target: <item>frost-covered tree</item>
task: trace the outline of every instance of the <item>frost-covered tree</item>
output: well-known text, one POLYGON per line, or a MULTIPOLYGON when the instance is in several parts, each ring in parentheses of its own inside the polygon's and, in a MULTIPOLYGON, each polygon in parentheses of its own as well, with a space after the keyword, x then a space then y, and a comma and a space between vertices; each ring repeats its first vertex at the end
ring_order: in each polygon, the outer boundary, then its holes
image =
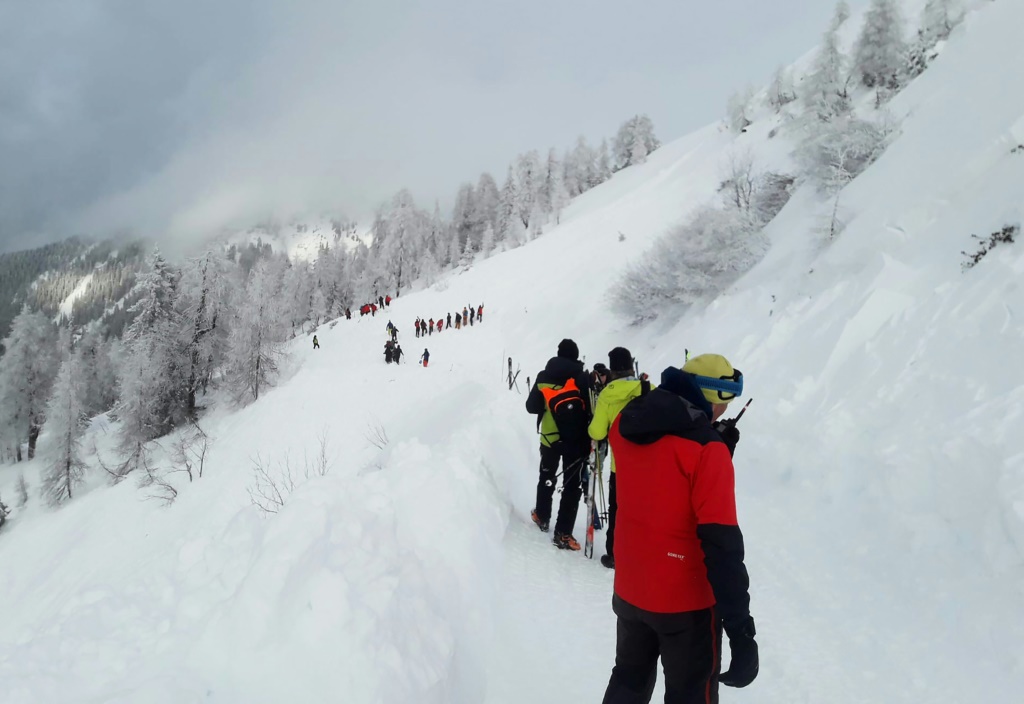
POLYGON ((86 413, 91 416, 110 410, 117 401, 117 359, 120 349, 120 342, 116 340, 106 341, 98 331, 90 330, 83 335, 76 347, 76 353, 81 361, 83 384, 83 394, 86 413))
POLYGON ((704 207, 695 212, 687 221, 660 237, 641 262, 630 267, 612 291, 613 304, 619 312, 635 322, 652 319, 670 310, 677 312, 697 302, 722 292, 763 258, 768 246, 766 238, 756 224, 744 212, 731 208, 704 207))
POLYGON ((44 422, 46 406, 58 368, 60 359, 57 347, 57 331, 45 316, 24 307, 12 323, 10 331, 1 346, 7 351, 0 359, 0 427, 15 445, 16 460, 21 460, 21 443, 28 442, 27 458, 33 460, 40 430, 44 422))
POLYGON ((513 221, 516 220, 517 186, 512 166, 510 164, 505 182, 500 192, 499 206, 497 212, 497 227, 496 232, 499 242, 508 240, 513 229, 513 221))
POLYGON ((961 0, 928 0, 922 12, 920 27, 909 52, 907 72, 911 78, 921 74, 927 67, 939 42, 947 40, 953 29, 963 18, 961 0))
POLYGON ((47 408, 47 427, 52 443, 47 453, 47 465, 42 476, 42 492, 51 505, 56 506, 71 498, 84 477, 85 465, 81 458, 81 438, 86 426, 82 365, 78 355, 73 353, 61 365, 47 408))
POLYGON ((731 94, 727 106, 727 123, 730 130, 736 133, 743 133, 752 122, 753 98, 753 89, 749 88, 731 94))
POLYGON ((1 496, 0 499, 0 528, 2 528, 6 521, 9 514, 10 510, 7 505, 3 501, 1 496))
POLYGON ((851 108, 848 89, 849 77, 848 62, 840 47, 838 32, 849 16, 849 9, 845 2, 840 2, 830 25, 815 56, 811 70, 804 80, 801 95, 803 103, 810 114, 816 117, 819 121, 826 122, 849 113, 851 108))
POLYGON ((796 92, 791 70, 785 67, 780 66, 776 71, 773 77, 767 93, 767 100, 768 104, 775 112, 779 112, 787 105, 797 99, 796 92))
POLYGON ((168 433, 186 414, 186 358, 180 346, 180 319, 176 309, 177 277, 158 250, 153 251, 148 272, 141 277, 133 293, 140 297, 130 311, 135 317, 124 336, 125 350, 122 363, 118 371, 118 402, 114 410, 120 422, 118 448, 121 454, 121 462, 114 474, 118 479, 144 465, 144 447, 147 442, 168 433))
POLYGON ((515 178, 517 187, 516 194, 516 212, 525 227, 529 227, 534 210, 544 183, 544 171, 541 165, 539 155, 535 150, 519 156, 516 161, 515 178))
POLYGON ((866 15, 863 27, 855 45, 853 58, 854 70, 865 87, 876 89, 876 104, 880 105, 889 93, 899 89, 902 82, 907 48, 904 37, 904 22, 897 0, 872 0, 866 15))
POLYGON ((622 169, 634 164, 643 163, 648 155, 660 147, 660 143, 654 133, 653 123, 647 115, 636 115, 623 123, 617 132, 612 149, 613 149, 617 169, 622 169))
POLYGON ((575 147, 565 158, 563 166, 566 186, 570 188, 570 195, 574 197, 588 190, 596 184, 596 156, 594 151, 589 145, 584 137, 580 136, 575 147))
POLYGON ((452 226, 455 230, 459 239, 460 247, 464 247, 466 242, 473 239, 477 228, 477 219, 478 215, 474 188, 472 184, 466 183, 461 186, 457 194, 452 216, 452 226))
POLYGON ((183 357, 185 391, 185 413, 191 419, 195 418, 197 406, 196 398, 200 390, 206 390, 216 371, 224 362, 227 343, 227 328, 230 282, 226 259, 211 251, 202 256, 189 262, 182 273, 179 296, 176 305, 178 326, 178 345, 183 357))
POLYGON ((889 136, 886 130, 873 123, 850 116, 837 119, 829 123, 821 125, 819 129, 809 134, 798 147, 797 158, 805 172, 821 193, 833 199, 832 216, 828 227, 830 239, 835 237, 840 227, 839 218, 839 202, 842 189, 874 162, 884 150, 889 136))
MULTIPOLYGON (((603 139, 598 150, 597 163, 597 178, 599 183, 603 183, 610 179, 613 172, 609 147, 607 139, 603 139)), ((649 144, 645 143, 645 149, 649 148, 649 144)), ((547 212, 552 212, 550 206, 547 212)))
POLYGON ((483 235, 481 243, 481 254, 485 257, 490 256, 493 252, 496 244, 494 228, 488 223, 483 235))
POLYGON ((138 300, 128 311, 135 318, 125 333, 124 339, 129 342, 138 339, 159 326, 173 319, 176 290, 176 274, 163 257, 158 248, 155 248, 150 258, 148 271, 140 277, 133 291, 138 300))
POLYGON ((475 192, 475 210, 473 220, 481 238, 488 225, 496 230, 500 200, 500 194, 494 178, 488 173, 482 173, 478 181, 475 192))
POLYGON ((279 363, 284 355, 284 345, 287 335, 286 328, 282 325, 278 302, 280 289, 280 283, 271 268, 261 261, 252 271, 245 289, 245 294, 237 309, 230 340, 229 371, 232 387, 238 400, 251 395, 252 400, 258 400, 260 393, 276 379, 279 363))

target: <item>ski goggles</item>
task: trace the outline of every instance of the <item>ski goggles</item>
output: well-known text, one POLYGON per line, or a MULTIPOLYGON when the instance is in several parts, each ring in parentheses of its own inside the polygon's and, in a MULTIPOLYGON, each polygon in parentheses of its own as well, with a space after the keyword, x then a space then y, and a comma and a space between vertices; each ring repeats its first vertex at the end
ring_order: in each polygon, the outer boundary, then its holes
POLYGON ((743 375, 738 369, 734 369, 733 374, 716 378, 698 375, 693 376, 697 383, 702 389, 716 391, 719 399, 725 401, 729 401, 741 395, 743 391, 743 375))

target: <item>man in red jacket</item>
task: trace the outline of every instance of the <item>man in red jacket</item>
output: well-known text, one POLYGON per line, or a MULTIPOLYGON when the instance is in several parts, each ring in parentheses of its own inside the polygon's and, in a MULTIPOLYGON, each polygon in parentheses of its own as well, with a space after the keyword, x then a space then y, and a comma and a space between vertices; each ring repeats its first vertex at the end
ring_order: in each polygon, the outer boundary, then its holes
POLYGON ((750 684, 759 672, 754 623, 749 611, 748 577, 744 562, 743 537, 737 524, 732 455, 739 432, 715 421, 726 411, 728 403, 742 393, 743 377, 723 356, 707 354, 690 359, 682 369, 670 367, 663 372, 660 386, 628 403, 612 426, 609 437, 617 468, 616 566, 613 605, 617 618, 617 646, 615 663, 603 704, 648 703, 652 696, 660 656, 665 674, 665 704, 717 704, 719 683, 739 688, 750 684), (732 657, 729 670, 720 675, 722 627, 729 638, 732 657))

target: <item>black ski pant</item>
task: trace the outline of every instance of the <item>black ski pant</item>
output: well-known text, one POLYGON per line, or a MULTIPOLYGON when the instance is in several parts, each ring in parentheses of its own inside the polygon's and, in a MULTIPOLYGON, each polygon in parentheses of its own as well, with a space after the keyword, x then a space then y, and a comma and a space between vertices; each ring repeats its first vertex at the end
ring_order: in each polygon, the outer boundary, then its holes
POLYGON ((606 528, 606 553, 610 556, 614 557, 614 535, 617 510, 616 495, 616 476, 615 472, 610 472, 609 484, 608 507, 608 522, 606 528))
POLYGON ((602 704, 648 704, 651 700, 657 676, 657 664, 660 656, 665 676, 665 704, 718 704, 718 680, 721 664, 720 652, 722 625, 713 608, 679 613, 654 613, 637 608, 615 594, 612 608, 617 617, 617 643, 615 664, 602 704))
POLYGON ((560 440, 550 447, 540 445, 540 470, 537 488, 536 509, 539 518, 547 523, 551 519, 553 498, 558 482, 559 462, 562 466, 562 492, 555 527, 555 533, 571 534, 577 517, 579 505, 583 492, 582 480, 583 472, 589 452, 589 440, 578 443, 566 443, 560 440))

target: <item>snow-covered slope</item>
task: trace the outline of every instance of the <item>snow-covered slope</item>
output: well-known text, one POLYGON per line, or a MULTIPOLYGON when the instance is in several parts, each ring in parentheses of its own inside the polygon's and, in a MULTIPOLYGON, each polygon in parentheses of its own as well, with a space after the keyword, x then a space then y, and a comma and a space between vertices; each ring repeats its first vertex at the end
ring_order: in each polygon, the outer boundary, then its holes
MULTIPOLYGON (((683 350, 723 352, 744 371, 752 404, 737 453, 738 491, 762 655, 761 677, 742 695, 758 702, 1016 702, 1024 685, 1024 443, 1020 433, 1024 387, 1020 243, 997 248, 970 272, 959 269, 972 238, 1021 221, 1024 153, 1014 153, 1024 119, 1024 92, 1007 68, 1024 66, 1024 5, 1000 2, 970 16, 932 67, 890 105, 903 130, 888 152, 843 193, 848 227, 832 244, 818 234, 821 205, 809 189, 798 193, 769 229, 773 246, 765 260, 722 297, 678 320, 633 329, 608 313, 607 288, 658 234, 712 196, 730 151, 750 148, 761 165, 786 165, 790 146, 764 119, 738 138, 711 127, 665 147, 572 203, 559 226, 526 246, 479 263, 430 290, 404 295, 382 315, 320 328, 320 351, 299 339, 288 377, 255 404, 238 412, 220 405, 205 422, 214 442, 201 480, 177 479, 178 501, 165 509, 129 483, 98 487, 54 513, 29 505, 0 536, 0 605, 0 661, 4 702, 104 701, 109 702, 566 702, 599 701, 613 662, 615 631, 610 605, 612 575, 596 562, 555 550, 528 522, 536 477, 536 437, 521 394, 502 387, 506 356, 532 377, 564 337, 573 337, 593 364, 615 345, 627 345, 651 375, 682 362, 683 350), (248 503, 253 464, 313 463, 320 433, 326 434, 332 471, 300 482, 280 513, 267 519, 248 503), (419 341, 412 338, 412 322, 483 302, 484 324, 419 341), (431 367, 383 365, 380 354, 388 316, 398 325, 409 358, 430 347, 431 367), (391 441, 381 450, 373 445, 379 427, 391 441)), ((13 496, 14 469, 0 466, 0 492, 13 496)), ((103 448, 110 430, 99 423, 93 431, 103 448)))

